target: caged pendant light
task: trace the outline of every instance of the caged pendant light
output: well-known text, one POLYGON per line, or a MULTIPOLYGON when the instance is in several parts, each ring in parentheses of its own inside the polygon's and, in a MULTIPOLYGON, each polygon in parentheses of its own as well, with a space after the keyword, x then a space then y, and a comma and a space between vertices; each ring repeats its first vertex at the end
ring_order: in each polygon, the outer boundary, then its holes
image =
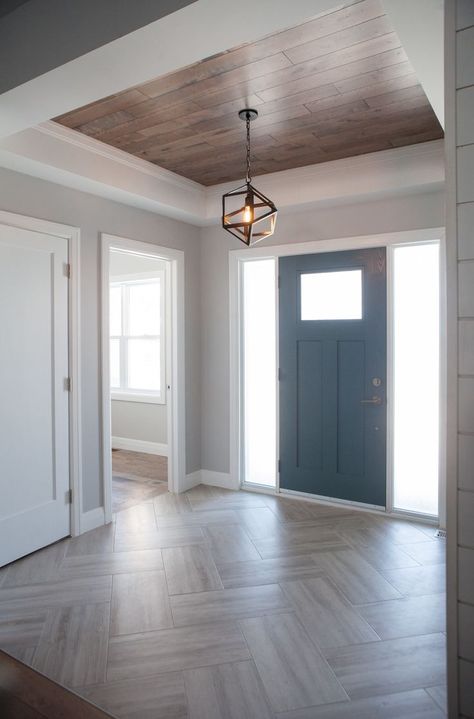
POLYGON ((272 235, 275 229, 277 210, 273 202, 254 187, 251 183, 250 156, 250 122, 258 117, 258 112, 253 109, 246 108, 238 112, 240 119, 246 121, 246 130, 247 136, 246 153, 247 171, 245 184, 223 195, 222 201, 223 205, 222 227, 249 246, 254 244, 266 237, 272 235))

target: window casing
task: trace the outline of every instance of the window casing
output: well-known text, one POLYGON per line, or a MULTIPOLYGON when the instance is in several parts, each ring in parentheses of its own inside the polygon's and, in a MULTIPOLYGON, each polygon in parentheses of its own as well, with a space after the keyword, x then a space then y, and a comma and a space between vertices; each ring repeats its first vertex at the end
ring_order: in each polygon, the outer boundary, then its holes
POLYGON ((117 400, 164 404, 166 400, 165 307, 165 272, 161 271, 152 274, 117 278, 110 282, 110 366, 111 398, 117 400))

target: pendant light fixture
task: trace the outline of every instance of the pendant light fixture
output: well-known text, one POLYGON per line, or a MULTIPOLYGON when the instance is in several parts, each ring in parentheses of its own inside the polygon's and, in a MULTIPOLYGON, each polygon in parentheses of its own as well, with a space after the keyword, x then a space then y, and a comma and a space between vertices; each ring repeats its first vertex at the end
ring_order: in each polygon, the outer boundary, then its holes
POLYGON ((246 148, 246 156, 247 170, 245 184, 223 195, 223 206, 222 227, 249 246, 273 234, 275 228, 277 209, 272 201, 255 188, 251 183, 250 152, 250 122, 258 117, 258 112, 253 109, 245 108, 238 113, 241 120, 246 122, 247 143, 246 148))

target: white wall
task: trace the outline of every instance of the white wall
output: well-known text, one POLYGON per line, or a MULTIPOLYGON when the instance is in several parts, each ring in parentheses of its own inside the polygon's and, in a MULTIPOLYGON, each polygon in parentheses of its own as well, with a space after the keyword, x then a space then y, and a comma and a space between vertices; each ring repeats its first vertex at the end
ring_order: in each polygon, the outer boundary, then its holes
MULTIPOLYGON (((229 250, 241 249, 245 246, 218 227, 202 229, 201 277, 202 297, 201 301, 202 333, 202 452, 202 469, 223 473, 229 473, 229 250)), ((276 232, 268 244, 282 244, 329 239, 415 229, 444 226, 444 195, 440 191, 427 194, 419 194, 350 205, 334 205, 297 213, 281 212, 278 218, 276 232)))
POLYGON ((4 92, 67 62, 133 31, 189 4, 194 0, 139 0, 119 0, 102 0, 98 2, 92 0, 36 0, 27 2, 2 18, 0 25, 0 66, 3 71, 0 75, 0 92, 4 92))
MULTIPOLYGON (((118 400, 112 399, 111 404, 111 415, 112 437, 144 441, 167 445, 167 404, 163 404, 118 400)), ((124 275, 131 276, 145 272, 161 271, 165 270, 165 262, 156 259, 111 251, 110 258, 109 273, 111 281, 124 275)))
POLYGON ((470 0, 449 0, 446 4, 446 111, 448 242, 448 339, 451 350, 449 358, 448 457, 448 670, 449 717, 474 717, 474 449, 474 2, 470 0))
POLYGON ((101 390, 100 365, 99 285, 100 281, 100 258, 99 235, 103 232, 183 250, 185 255, 186 442, 186 472, 191 473, 201 468, 200 445, 200 334, 199 328, 200 284, 199 261, 199 230, 191 225, 120 204, 7 170, 0 169, 0 209, 39 218, 76 226, 81 229, 81 264, 82 400, 83 466, 83 510, 87 511, 102 505, 100 394, 101 390))

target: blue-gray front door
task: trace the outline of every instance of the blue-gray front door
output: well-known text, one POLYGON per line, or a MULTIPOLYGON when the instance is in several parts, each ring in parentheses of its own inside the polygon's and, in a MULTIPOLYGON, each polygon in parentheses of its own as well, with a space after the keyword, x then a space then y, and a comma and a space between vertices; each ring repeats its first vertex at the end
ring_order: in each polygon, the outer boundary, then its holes
POLYGON ((367 249, 280 258, 279 264, 279 337, 280 417, 280 488, 380 506, 386 505, 386 252, 384 247, 367 249))

